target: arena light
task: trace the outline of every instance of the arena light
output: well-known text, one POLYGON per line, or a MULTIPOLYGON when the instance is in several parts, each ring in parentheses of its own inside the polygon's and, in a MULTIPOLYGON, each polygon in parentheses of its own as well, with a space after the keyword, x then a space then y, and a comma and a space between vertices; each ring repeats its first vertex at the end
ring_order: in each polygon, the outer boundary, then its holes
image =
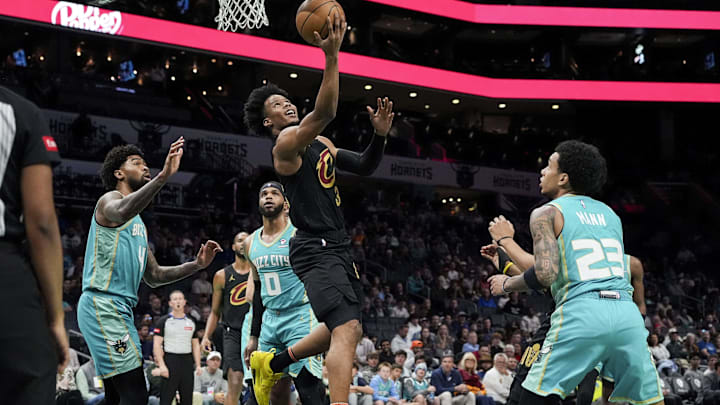
MULTIPOLYGON (((340 73, 353 76, 402 84, 408 86, 434 89, 452 93, 499 99, 632 101, 675 102, 701 102, 720 103, 720 83, 654 82, 518 79, 497 79, 354 54, 341 52, 340 73)), ((324 69, 324 58, 321 50, 314 46, 293 43, 162 20, 120 12, 122 19, 121 24, 117 26, 118 19, 107 18, 116 25, 92 29, 101 33, 188 49, 195 49, 255 60, 319 70, 324 69)), ((117 12, 66 2, 49 1, 0 2, 0 16, 48 24, 57 24, 71 29, 82 30, 81 19, 93 14, 86 12, 91 8, 107 15, 117 12), (69 5, 82 12, 74 12, 64 20, 57 20, 53 16, 53 10, 69 5)), ((720 30, 720 18, 716 18, 715 24, 720 30)))
POLYGON ((295 72, 291 72, 289 75, 290 78, 293 79, 297 79, 298 77, 298 73, 295 72))
POLYGON ((455 105, 456 105, 460 104, 460 100, 459 98, 456 98, 452 99, 451 103, 455 105))
POLYGON ((110 54, 108 54, 106 58, 107 62, 112 62, 112 55, 110 54))
POLYGON ((475 4, 459 0, 364 0, 372 2, 434 15, 481 24, 598 27, 645 28, 701 30, 720 30, 720 12, 712 11, 644 9, 575 7, 535 6, 488 4, 475 4))
POLYGON ((212 58, 211 61, 211 63, 214 63, 212 64, 216 63, 217 59, 216 61, 216 58, 212 58))
POLYGON ((174 75, 170 77, 171 82, 172 81, 175 81, 176 79, 176 78, 174 75))
POLYGON ((424 109, 429 110, 431 106, 429 105, 431 104, 425 104, 424 107, 424 109))
POLYGON ((503 109, 507 108, 507 104, 505 103, 500 103, 497 105, 498 109, 503 109))
POLYGON ((218 85, 217 90, 220 92, 222 92, 223 88, 221 85, 218 85))
POLYGON ((228 60, 227 63, 228 66, 233 66, 233 62, 232 60, 228 60))
POLYGON ((560 108, 561 107, 557 104, 554 104, 551 106, 552 110, 559 110, 560 108))
POLYGON ((447 201, 446 199, 442 199, 442 203, 444 204, 448 202, 447 201))
POLYGON ((364 86, 364 90, 369 91, 373 89, 373 88, 372 84, 365 84, 364 86))
POLYGON ((418 93, 413 91, 409 93, 409 97, 412 98, 416 98, 418 95, 418 93))
POLYGON ((207 95, 207 91, 206 90, 202 90, 202 95, 205 96, 207 95))
POLYGON ((189 95, 186 97, 187 101, 191 101, 192 99, 193 98, 189 95))
POLYGON ((458 197, 457 200, 458 203, 462 202, 462 198, 458 197))
POLYGON ((40 55, 39 58, 40 61, 44 61, 45 59, 44 55, 40 55))

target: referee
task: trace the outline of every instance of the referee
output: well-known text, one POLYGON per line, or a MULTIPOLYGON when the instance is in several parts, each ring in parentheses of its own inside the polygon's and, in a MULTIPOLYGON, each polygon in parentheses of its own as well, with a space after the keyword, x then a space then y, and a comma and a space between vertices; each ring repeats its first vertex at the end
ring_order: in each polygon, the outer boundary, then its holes
POLYGON ((195 364, 194 368, 199 376, 202 372, 200 358, 200 348, 198 339, 193 337, 196 329, 194 321, 185 314, 184 309, 186 302, 184 295, 181 291, 175 290, 170 295, 169 304, 172 310, 170 314, 162 317, 158 320, 154 331, 154 356, 160 370, 160 375, 164 377, 160 395, 160 405, 170 405, 175 396, 177 390, 180 394, 180 402, 186 405, 192 403, 194 382, 193 371, 193 359, 195 364))
POLYGON ((64 314, 61 303, 63 276, 61 243, 53 197, 51 164, 59 162, 57 146, 50 134, 46 120, 36 105, 0 85, 0 264, 0 308, 12 308, 4 314, 4 324, 9 325, 0 332, 0 397, 3 404, 47 404, 54 403, 56 373, 64 370, 68 360, 68 341, 64 325, 64 314))

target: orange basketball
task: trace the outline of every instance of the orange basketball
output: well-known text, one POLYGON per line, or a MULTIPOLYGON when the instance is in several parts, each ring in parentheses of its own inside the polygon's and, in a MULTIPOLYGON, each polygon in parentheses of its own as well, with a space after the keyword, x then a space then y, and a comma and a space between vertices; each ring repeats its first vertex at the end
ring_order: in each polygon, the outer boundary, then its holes
POLYGON ((327 21, 328 16, 333 21, 333 16, 336 12, 341 18, 345 18, 344 11, 338 2, 334 0, 305 0, 299 7, 296 16, 296 27, 299 33, 305 41, 312 44, 315 39, 313 33, 316 30, 322 38, 326 38, 329 31, 327 21))

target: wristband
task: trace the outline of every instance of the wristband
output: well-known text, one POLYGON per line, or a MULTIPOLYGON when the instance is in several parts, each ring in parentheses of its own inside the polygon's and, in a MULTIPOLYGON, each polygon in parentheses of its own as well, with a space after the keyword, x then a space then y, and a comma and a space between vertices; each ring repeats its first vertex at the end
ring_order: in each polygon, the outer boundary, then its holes
POLYGON ((505 274, 506 274, 510 267, 514 265, 515 264, 511 261, 508 261, 505 265, 505 266, 502 271, 504 275, 505 274))
POLYGON ((505 289, 505 283, 511 278, 508 278, 510 277, 506 278, 503 282, 501 287, 502 291, 504 294, 508 294, 510 292, 505 289))
POLYGON ((495 241, 497 245, 502 246, 500 242, 505 239, 512 239, 512 236, 505 236, 500 238, 496 241, 495 241))
POLYGON ((534 267, 531 267, 523 273, 523 277, 528 287, 531 289, 538 291, 545 289, 545 288, 538 280, 535 271, 534 267))

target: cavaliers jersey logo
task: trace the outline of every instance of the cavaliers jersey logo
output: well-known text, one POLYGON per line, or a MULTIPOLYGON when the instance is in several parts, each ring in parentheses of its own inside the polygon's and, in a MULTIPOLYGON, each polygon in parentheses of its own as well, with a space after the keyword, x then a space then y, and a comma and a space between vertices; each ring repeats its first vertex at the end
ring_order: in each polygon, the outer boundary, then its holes
POLYGON ((316 167, 318 174, 318 178, 321 185, 325 188, 332 188, 335 183, 335 172, 334 161, 329 149, 325 149, 320 155, 316 167))
POLYGON ((247 286, 247 282, 243 282, 235 286, 231 291, 229 296, 231 305, 235 306, 239 306, 248 303, 246 298, 245 293, 247 286))
POLYGON ((127 334, 121 339, 119 339, 115 341, 110 340, 106 340, 106 343, 112 347, 115 351, 121 355, 123 355, 127 350, 127 342, 130 338, 129 334, 127 334))

